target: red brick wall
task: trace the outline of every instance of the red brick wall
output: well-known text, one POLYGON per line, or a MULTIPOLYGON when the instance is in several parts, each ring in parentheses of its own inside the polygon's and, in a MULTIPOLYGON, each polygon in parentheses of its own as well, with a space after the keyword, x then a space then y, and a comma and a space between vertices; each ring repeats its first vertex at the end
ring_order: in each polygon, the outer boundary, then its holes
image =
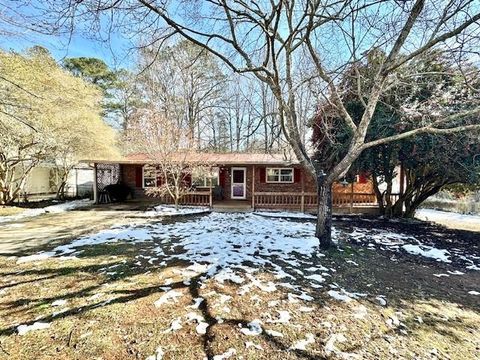
POLYGON ((121 174, 122 182, 127 185, 133 189, 134 189, 135 197, 138 198, 146 197, 144 190, 142 187, 143 186, 137 187, 136 180, 136 168, 138 167, 142 167, 142 165, 121 164, 121 174))
MULTIPOLYGON (((302 181, 291 183, 273 183, 261 182, 260 176, 262 167, 264 169, 270 166, 263 166, 255 165, 255 192, 302 192, 302 181)), ((136 167, 142 165, 137 165, 123 164, 121 168, 122 181, 135 190, 135 197, 145 197, 143 187, 136 187, 136 167)), ((224 166, 220 177, 224 176, 223 181, 221 178, 219 183, 224 184, 224 196, 226 200, 231 200, 231 168, 234 166, 224 166)), ((301 178, 304 183, 304 192, 316 192, 316 183, 314 178, 303 168, 299 166, 294 166, 294 168, 299 169, 301 178)), ((254 166, 250 165, 243 166, 239 165, 233 167, 242 167, 246 168, 246 200, 251 201, 253 170, 254 166)), ((354 192, 359 193, 373 193, 373 186, 370 180, 366 183, 354 182, 354 192)), ((341 193, 350 193, 351 189, 351 184, 344 186, 337 182, 333 187, 334 192, 341 193)))
POLYGON ((314 178, 308 174, 305 170, 299 166, 293 166, 300 171, 300 181, 292 183, 273 183, 261 182, 260 176, 262 169, 265 169, 271 166, 256 166, 255 183, 255 192, 302 192, 302 177, 304 182, 304 192, 316 192, 316 187, 314 178))

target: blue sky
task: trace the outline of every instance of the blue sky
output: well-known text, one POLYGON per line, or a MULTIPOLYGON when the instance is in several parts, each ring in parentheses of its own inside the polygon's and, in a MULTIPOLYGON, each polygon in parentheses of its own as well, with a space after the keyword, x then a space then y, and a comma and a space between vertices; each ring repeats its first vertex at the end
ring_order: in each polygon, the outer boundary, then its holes
POLYGON ((58 62, 67 57, 94 57, 99 58, 106 62, 111 68, 129 68, 133 65, 131 61, 127 56, 129 46, 128 42, 119 35, 113 35, 109 44, 92 40, 83 35, 78 33, 74 34, 70 41, 67 37, 51 36, 42 35, 30 32, 18 36, 12 37, 0 38, 0 47, 6 50, 10 50, 21 51, 35 45, 40 45, 48 49, 58 62))

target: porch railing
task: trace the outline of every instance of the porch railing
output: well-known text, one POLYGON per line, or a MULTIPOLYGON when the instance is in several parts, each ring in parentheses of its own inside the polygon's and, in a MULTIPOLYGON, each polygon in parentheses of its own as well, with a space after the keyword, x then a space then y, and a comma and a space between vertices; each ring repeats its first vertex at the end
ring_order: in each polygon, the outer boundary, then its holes
MULTIPOLYGON (((179 201, 181 205, 203 206, 207 206, 212 207, 212 191, 193 191, 185 194, 179 201)), ((174 202, 171 196, 165 195, 160 198, 161 203, 171 204, 174 202)))
MULTIPOLYGON (((298 210, 303 212, 316 209, 318 199, 316 193, 312 192, 254 192, 252 196, 252 200, 251 204, 253 208, 262 209, 275 209, 298 210)), ((334 207, 341 208, 350 208, 350 212, 356 207, 373 207, 377 206, 377 200, 375 194, 369 193, 362 193, 350 192, 344 193, 334 192, 332 202, 334 207)), ((183 205, 206 206, 212 207, 213 203, 212 190, 208 191, 192 191, 183 196, 180 202, 183 205)), ((162 203, 170 204, 174 202, 170 196, 166 195, 161 198, 162 203)), ((399 194, 392 194, 393 197, 399 194)))
MULTIPOLYGON (((252 205, 255 208, 272 208, 293 209, 297 209, 301 211, 305 211, 311 209, 316 208, 318 200, 316 193, 310 192, 256 192, 253 194, 252 205)), ((350 207, 351 209, 355 207, 365 207, 376 206, 377 202, 375 194, 367 193, 342 193, 334 192, 333 195, 332 203, 334 207, 350 207)))

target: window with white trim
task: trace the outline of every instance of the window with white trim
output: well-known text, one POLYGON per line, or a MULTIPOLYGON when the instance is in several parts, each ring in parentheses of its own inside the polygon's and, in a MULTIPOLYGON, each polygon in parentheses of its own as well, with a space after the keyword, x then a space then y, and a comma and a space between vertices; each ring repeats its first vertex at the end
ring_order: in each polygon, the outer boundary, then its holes
POLYGON ((269 183, 293 183, 294 181, 294 169, 292 168, 267 168, 266 171, 266 182, 269 183))
POLYGON ((192 185, 196 187, 210 187, 210 183, 212 187, 214 187, 219 185, 219 167, 209 169, 197 168, 192 169, 192 185))
POLYGON ((157 170, 155 166, 149 165, 144 165, 143 168, 143 188, 155 187, 157 184, 156 185, 157 179, 157 170))

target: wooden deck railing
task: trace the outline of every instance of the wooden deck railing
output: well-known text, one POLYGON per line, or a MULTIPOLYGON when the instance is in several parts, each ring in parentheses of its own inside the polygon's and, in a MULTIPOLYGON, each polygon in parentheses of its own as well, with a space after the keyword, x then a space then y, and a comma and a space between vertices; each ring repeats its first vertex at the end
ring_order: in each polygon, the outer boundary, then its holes
MULTIPOLYGON (((303 193, 293 192, 255 192, 253 195, 253 199, 252 203, 255 208, 271 208, 296 209, 303 211, 309 209, 316 208, 318 199, 316 193, 307 192, 303 193)), ((334 207, 343 207, 376 206, 377 202, 375 194, 367 193, 334 193, 332 201, 334 207)))
MULTIPOLYGON (((264 209, 287 209, 304 211, 309 210, 314 210, 317 206, 317 194, 313 192, 254 192, 252 200, 252 204, 253 208, 264 209)), ((332 202, 334 207, 349 208, 352 210, 356 207, 370 207, 377 206, 377 200, 375 194, 369 193, 342 193, 334 192, 332 202)), ((213 202, 212 191, 192 191, 183 196, 180 202, 183 205, 208 206, 212 207, 213 202)), ((162 202, 171 204, 173 201, 171 197, 167 195, 161 198, 162 202)), ((398 196, 398 193, 391 196, 398 196)))
POLYGON ((375 194, 369 193, 334 193, 332 201, 334 206, 338 207, 342 207, 369 206, 373 206, 377 205, 377 200, 375 194))
POLYGON ((294 208, 300 208, 302 204, 302 200, 303 198, 302 193, 290 192, 255 192, 253 195, 254 199, 253 203, 255 207, 263 207, 267 208, 271 207, 294 208))
MULTIPOLYGON (((212 206, 212 195, 211 191, 193 191, 184 195, 180 200, 180 204, 184 205, 203 206, 212 206)), ((162 203, 171 204, 174 202, 171 196, 165 195, 159 199, 162 203)))

